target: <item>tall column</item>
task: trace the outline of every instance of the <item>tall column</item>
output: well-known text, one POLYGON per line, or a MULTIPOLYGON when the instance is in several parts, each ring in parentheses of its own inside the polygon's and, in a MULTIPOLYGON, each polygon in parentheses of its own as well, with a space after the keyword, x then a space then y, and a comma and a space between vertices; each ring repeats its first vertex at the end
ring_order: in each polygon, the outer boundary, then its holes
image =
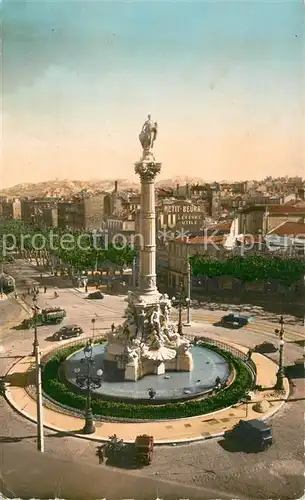
POLYGON ((140 175, 141 183, 141 197, 140 220, 140 232, 141 236, 140 247, 140 292, 147 295, 155 294, 157 290, 156 281, 156 245, 155 212, 155 178, 161 169, 161 164, 151 160, 149 161, 143 159, 135 165, 135 172, 140 175))

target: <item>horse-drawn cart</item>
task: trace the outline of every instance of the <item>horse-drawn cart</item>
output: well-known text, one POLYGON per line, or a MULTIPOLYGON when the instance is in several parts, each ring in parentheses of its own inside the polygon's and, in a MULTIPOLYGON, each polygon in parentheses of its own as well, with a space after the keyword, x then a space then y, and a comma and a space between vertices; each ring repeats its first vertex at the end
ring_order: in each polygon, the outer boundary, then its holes
POLYGON ((154 440, 152 436, 144 435, 140 435, 136 437, 134 448, 135 446, 135 454, 134 452, 135 461, 142 464, 147 465, 151 464, 153 454, 154 444, 154 440))

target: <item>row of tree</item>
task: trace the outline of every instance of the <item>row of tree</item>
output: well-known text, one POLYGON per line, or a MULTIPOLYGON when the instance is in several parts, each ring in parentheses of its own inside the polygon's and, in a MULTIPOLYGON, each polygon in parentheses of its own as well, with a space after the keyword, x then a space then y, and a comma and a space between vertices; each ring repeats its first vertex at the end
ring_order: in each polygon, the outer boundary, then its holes
POLYGON ((13 251, 18 251, 21 256, 28 259, 36 259, 37 265, 52 266, 60 265, 68 267, 70 270, 79 272, 87 270, 96 270, 103 266, 104 261, 112 263, 117 266, 123 268, 124 266, 131 265, 136 254, 135 249, 127 245, 120 245, 106 244, 102 234, 98 235, 82 232, 63 231, 58 228, 47 229, 49 228, 38 229, 28 224, 18 221, 10 221, 1 224, 0 228, 1 258, 2 262, 6 262, 10 260, 13 251))
POLYGON ((305 271, 305 260, 288 258, 287 259, 276 256, 261 256, 255 255, 243 257, 239 256, 230 257, 223 260, 218 260, 210 258, 198 253, 190 257, 190 261, 192 269, 193 276, 206 276, 211 277, 230 276, 245 282, 257 280, 277 280, 286 285, 290 285, 304 279, 305 271))

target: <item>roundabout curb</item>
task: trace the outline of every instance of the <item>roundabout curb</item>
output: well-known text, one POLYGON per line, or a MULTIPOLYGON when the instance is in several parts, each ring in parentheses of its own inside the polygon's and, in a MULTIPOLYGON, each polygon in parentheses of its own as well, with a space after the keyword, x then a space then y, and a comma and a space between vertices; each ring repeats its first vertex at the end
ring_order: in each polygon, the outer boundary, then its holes
MULTIPOLYGON (((248 419, 257 418, 261 420, 267 420, 277 413, 285 403, 289 395, 289 383, 285 378, 285 394, 280 397, 274 396, 273 389, 267 390, 265 395, 273 400, 270 410, 260 417, 252 408, 257 401, 252 401, 246 404, 236 405, 207 414, 188 418, 141 422, 131 423, 105 420, 96 422, 96 432, 91 435, 84 435, 78 430, 70 429, 80 429, 83 424, 83 417, 72 416, 44 407, 44 427, 52 431, 79 438, 99 442, 109 441, 109 436, 115 433, 122 438, 125 443, 133 443, 137 434, 144 433, 154 435, 156 445, 174 445, 185 444, 220 437, 241 419, 248 419)), ((11 407, 20 414, 32 422, 36 424, 36 402, 26 391, 25 375, 33 365, 33 357, 27 357, 14 364, 7 373, 7 377, 13 376, 19 380, 6 387, 5 396, 11 407)), ((255 353, 253 360, 257 368, 258 385, 273 387, 276 377, 277 366, 274 362, 262 355, 255 353)), ((225 341, 238 348, 245 352, 245 347, 225 341)), ((46 350, 49 352, 55 348, 46 350)))

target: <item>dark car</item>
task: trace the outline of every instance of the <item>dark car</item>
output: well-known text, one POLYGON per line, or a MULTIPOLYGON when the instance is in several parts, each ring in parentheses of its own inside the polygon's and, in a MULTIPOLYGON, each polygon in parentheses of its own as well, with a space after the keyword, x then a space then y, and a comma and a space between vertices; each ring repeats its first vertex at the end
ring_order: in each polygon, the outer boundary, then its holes
POLYGON ((62 340, 66 339, 80 336, 83 332, 82 328, 76 325, 70 325, 68 326, 64 326, 54 333, 53 338, 53 340, 62 340))
POLYGON ((254 352, 255 352, 263 354, 268 353, 274 353, 278 351, 278 349, 273 343, 264 341, 263 343, 256 346, 255 345, 254 352))
POLYGON ((103 294, 99 291, 94 291, 96 292, 91 292, 87 297, 87 299, 102 299, 104 298, 104 294, 103 294))
POLYGON ((271 446, 273 442, 272 428, 264 422, 260 420, 256 419, 250 420, 240 420, 233 428, 233 429, 224 433, 224 437, 227 439, 233 439, 239 441, 243 446, 249 450, 256 451, 261 451, 265 450, 271 446))
POLYGON ((228 315, 226 315, 221 318, 220 325, 221 325, 233 328, 240 328, 244 326, 245 326, 251 322, 251 317, 247 316, 240 315, 235 313, 231 313, 228 315))

